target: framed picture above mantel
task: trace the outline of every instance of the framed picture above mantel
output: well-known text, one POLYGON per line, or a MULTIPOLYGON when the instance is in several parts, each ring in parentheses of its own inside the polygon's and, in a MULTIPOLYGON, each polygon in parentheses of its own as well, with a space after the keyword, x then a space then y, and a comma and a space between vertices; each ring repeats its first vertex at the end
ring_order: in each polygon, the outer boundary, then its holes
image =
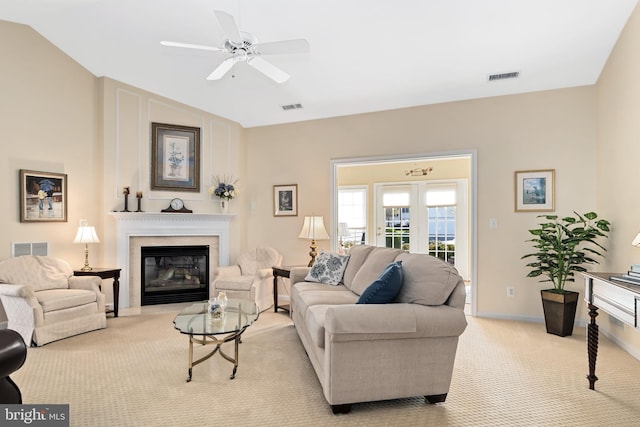
POLYGON ((200 128, 195 127, 158 123, 153 122, 151 126, 151 190, 170 191, 200 192, 200 128))
POLYGON ((515 212, 549 212, 555 210, 554 196, 555 176, 555 169, 550 169, 546 170, 537 170, 515 171, 515 212))

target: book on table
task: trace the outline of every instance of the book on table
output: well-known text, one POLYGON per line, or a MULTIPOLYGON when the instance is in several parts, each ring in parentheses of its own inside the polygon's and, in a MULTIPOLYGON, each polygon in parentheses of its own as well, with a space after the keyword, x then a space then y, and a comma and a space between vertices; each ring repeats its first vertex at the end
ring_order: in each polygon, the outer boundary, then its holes
POLYGON ((627 274, 621 274, 623 275, 615 276, 610 276, 609 279, 611 280, 629 284, 640 286, 640 278, 635 277, 627 274))

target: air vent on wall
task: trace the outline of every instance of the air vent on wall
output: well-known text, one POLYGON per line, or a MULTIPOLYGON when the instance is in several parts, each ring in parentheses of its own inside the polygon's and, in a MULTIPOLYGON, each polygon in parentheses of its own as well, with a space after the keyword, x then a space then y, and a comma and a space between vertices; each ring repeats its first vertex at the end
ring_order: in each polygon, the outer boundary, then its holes
POLYGON ((297 109, 301 109, 304 107, 299 103, 295 104, 283 105, 282 108, 285 111, 297 109))
POLYGON ((21 243, 12 242, 12 257, 16 257, 20 256, 27 255, 48 256, 48 242, 21 243))
POLYGON ((510 72, 497 74, 493 74, 488 76, 488 81, 494 81, 498 80, 511 79, 518 78, 519 76, 519 72, 515 71, 517 72, 510 72))

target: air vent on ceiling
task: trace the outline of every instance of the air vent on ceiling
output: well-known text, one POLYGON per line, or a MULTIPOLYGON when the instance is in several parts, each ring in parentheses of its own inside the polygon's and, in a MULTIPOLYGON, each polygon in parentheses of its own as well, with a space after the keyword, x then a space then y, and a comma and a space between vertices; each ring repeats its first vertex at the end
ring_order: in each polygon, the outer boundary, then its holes
POLYGON ((493 74, 488 76, 488 81, 494 81, 498 80, 511 79, 518 78, 519 76, 519 72, 515 71, 517 72, 510 72, 497 74, 493 74))
POLYGON ((296 103, 296 104, 283 105, 282 108, 285 111, 298 109, 302 109, 303 107, 300 103, 296 103))

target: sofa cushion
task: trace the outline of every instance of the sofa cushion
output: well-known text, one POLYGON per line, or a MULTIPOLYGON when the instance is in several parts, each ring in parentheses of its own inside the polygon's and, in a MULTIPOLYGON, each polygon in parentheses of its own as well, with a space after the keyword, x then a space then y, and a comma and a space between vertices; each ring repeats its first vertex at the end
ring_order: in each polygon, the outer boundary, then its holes
POLYGON ((306 281, 323 283, 333 285, 338 285, 342 280, 344 271, 347 265, 349 259, 349 255, 341 255, 325 251, 321 251, 312 267, 305 278, 306 281))
POLYGON ((458 274, 456 269, 451 265, 435 257, 423 254, 419 254, 401 253, 396 259, 396 261, 402 261, 404 274, 403 285, 396 299, 396 302, 414 303, 425 305, 441 305, 445 303, 456 286, 462 279, 458 274))
POLYGON ((368 286, 372 284, 389 264, 395 261, 397 256, 403 252, 401 249, 375 247, 369 254, 356 274, 353 279, 350 289, 358 295, 362 294, 368 286))
POLYGON ((374 246, 366 245, 356 245, 349 250, 349 254, 350 258, 344 273, 343 278, 343 283, 348 289, 352 289, 352 283, 355 276, 359 270, 362 266, 366 259, 374 248, 374 246))
POLYGON ((402 261, 396 261, 388 265, 379 276, 360 296, 357 302, 359 304, 385 304, 393 301, 401 289, 403 281, 402 261))

